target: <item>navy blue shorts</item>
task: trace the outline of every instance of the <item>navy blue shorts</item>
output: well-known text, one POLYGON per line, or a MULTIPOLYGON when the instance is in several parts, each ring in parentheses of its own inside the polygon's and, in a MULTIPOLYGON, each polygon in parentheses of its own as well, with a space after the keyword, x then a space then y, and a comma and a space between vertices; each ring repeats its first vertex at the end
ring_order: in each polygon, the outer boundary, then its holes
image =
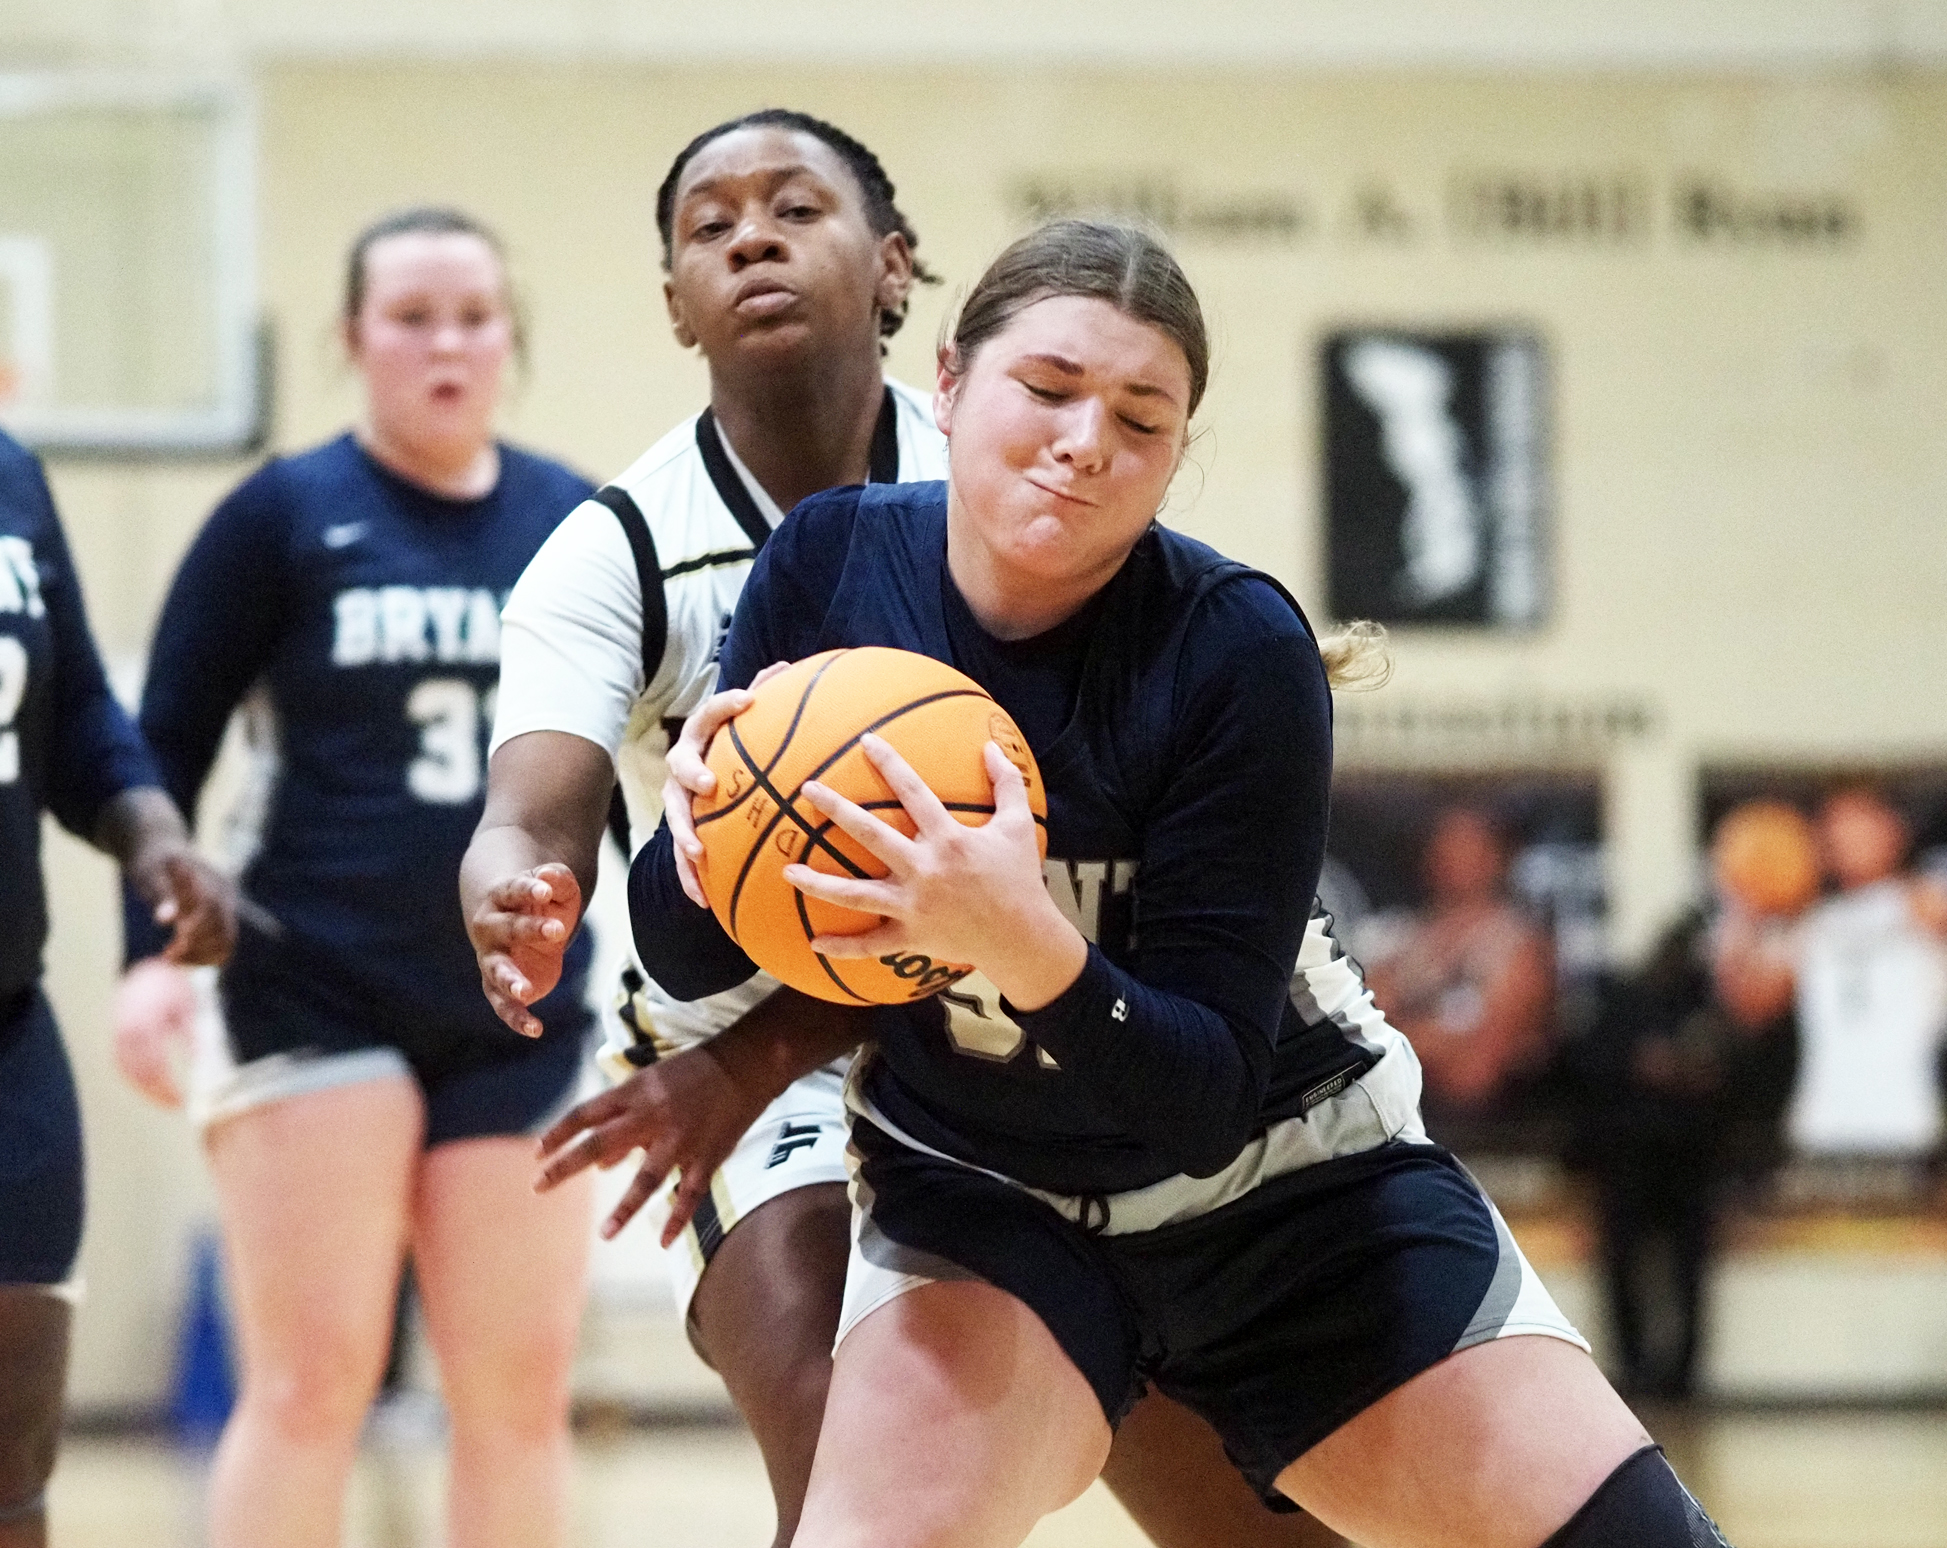
POLYGON ((989 1175, 905 1147, 855 1114, 852 1139, 860 1160, 853 1197, 864 1214, 852 1273, 871 1275, 870 1259, 895 1276, 954 1277, 927 1268, 941 1261, 1013 1294, 1036 1312, 1091 1385, 1111 1425, 1118 1423, 1150 1384, 1204 1417, 1217 1430, 1232 1461, 1274 1509, 1294 1509, 1274 1488, 1283 1468, 1378 1399, 1457 1350, 1513 1333, 1546 1333, 1585 1346, 1536 1279, 1491 1204, 1457 1161, 1437 1145, 1395 1143, 1288 1172, 1207 1213, 1148 1231, 1089 1230, 1025 1191, 989 1175), (875 1253, 875 1235, 895 1245, 875 1253))
POLYGON ((0 1284, 59 1285, 70 1279, 79 1250, 83 1223, 84 1181, 80 1114, 70 1068, 52 1010, 37 986, 0 1009, 0 1284))
POLYGON ((363 1080, 406 1075, 419 1085, 426 1107, 425 1148, 461 1140, 535 1133, 563 1109, 575 1087, 593 1020, 580 1004, 545 1002, 547 1032, 533 1041, 505 1028, 491 1033, 382 1025, 330 1001, 297 976, 254 975, 241 984, 226 976, 220 981, 226 1046, 219 1058, 200 1060, 191 1106, 199 1122, 212 1123, 264 1104, 363 1080))

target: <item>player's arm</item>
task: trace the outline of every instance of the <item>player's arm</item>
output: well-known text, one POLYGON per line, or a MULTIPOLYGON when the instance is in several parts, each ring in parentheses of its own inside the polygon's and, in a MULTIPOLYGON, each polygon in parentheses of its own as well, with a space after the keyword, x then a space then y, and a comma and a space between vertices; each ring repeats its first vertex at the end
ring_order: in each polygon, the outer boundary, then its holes
POLYGON ((1174 708, 1169 784, 1148 815, 1136 891, 1135 947, 1126 966, 1114 963, 1065 921, 1023 912, 1041 907, 1040 867, 1020 776, 990 747, 996 816, 981 828, 962 828, 885 744, 864 745, 920 830, 913 840, 838 797, 806 787, 813 801, 889 868, 884 882, 827 876, 798 865, 785 877, 810 895, 887 918, 881 929, 813 943, 830 956, 859 956, 909 948, 977 965, 1006 995, 1008 1015, 1067 1072, 1083 1080, 1131 1133, 1186 1172, 1207 1176, 1230 1162, 1257 1127, 1291 975, 1323 857, 1330 764, 1330 700, 1317 650, 1292 621, 1267 625, 1265 603, 1239 608, 1234 596, 1201 660, 1187 660, 1174 708))
POLYGON ((497 748, 490 759, 485 810, 459 869, 462 914, 479 962, 483 991, 502 1021, 528 1036, 539 1036, 543 1025, 527 1008, 552 991, 558 981, 567 944, 595 887, 601 839, 614 779, 613 765, 605 748, 571 732, 538 730, 521 734, 497 748))
POLYGON ((546 1191, 591 1166, 612 1167, 639 1149, 644 1157, 632 1183, 602 1226, 603 1237, 613 1237, 648 1201, 672 1171, 679 1173, 662 1239, 667 1246, 682 1232, 709 1188, 710 1179, 765 1108, 794 1081, 856 1048, 867 1034, 867 1012, 818 1001, 788 988, 778 990, 710 1041, 656 1061, 617 1086, 574 1107, 541 1138, 537 1190, 546 1191))
POLYGON ((643 592, 628 543, 611 510, 585 500, 548 536, 520 576, 503 610, 500 670, 485 809, 459 873, 462 916, 476 951, 483 991, 498 1015, 514 1030, 538 1037, 542 1024, 528 1009, 557 984, 564 955, 596 883, 600 842, 615 780, 613 753, 622 745, 632 707, 643 692, 643 592))

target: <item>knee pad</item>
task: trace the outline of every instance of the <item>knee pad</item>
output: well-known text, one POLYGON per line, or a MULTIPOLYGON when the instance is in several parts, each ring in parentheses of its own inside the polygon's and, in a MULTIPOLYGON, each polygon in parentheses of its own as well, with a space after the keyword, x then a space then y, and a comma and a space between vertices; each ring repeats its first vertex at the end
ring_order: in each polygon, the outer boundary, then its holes
POLYGON ((1657 1446, 1647 1446, 1626 1459, 1606 1479, 1567 1523, 1543 1543, 1542 1548, 1731 1548, 1726 1538, 1677 1478, 1657 1446))

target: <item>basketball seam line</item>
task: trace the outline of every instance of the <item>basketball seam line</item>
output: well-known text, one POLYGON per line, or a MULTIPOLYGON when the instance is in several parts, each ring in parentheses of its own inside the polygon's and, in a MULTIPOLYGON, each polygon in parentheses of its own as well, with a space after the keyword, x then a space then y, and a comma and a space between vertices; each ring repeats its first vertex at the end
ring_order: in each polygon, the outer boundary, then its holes
MULTIPOLYGON (((785 754, 802 720, 806 704, 823 676, 848 650, 840 649, 831 653, 830 658, 822 664, 807 683, 770 763, 763 772, 768 773, 785 754)), ((754 785, 751 791, 746 791, 721 808, 694 821, 693 827, 699 827, 728 814, 742 805, 758 787, 754 785)), ((733 744, 754 775, 759 773, 736 733, 734 716, 725 726, 731 730, 733 744)))
MULTIPOLYGON (((734 885, 729 906, 728 932, 735 938, 735 923, 744 886, 758 853, 769 843, 779 822, 789 815, 796 826, 860 879, 872 879, 829 844, 818 840, 794 809, 795 794, 787 802, 769 779, 769 770, 775 767, 781 752, 762 771, 758 770, 736 732, 734 719, 726 724, 731 733, 734 746, 758 783, 777 804, 777 811, 752 845, 734 885)), ((956 697, 977 697, 995 703, 990 695, 976 688, 945 690, 908 702, 858 731, 822 763, 798 782, 797 789, 801 791, 804 783, 826 772, 854 748, 863 737, 922 707, 956 697)), ((795 733, 797 719, 795 715, 788 736, 795 733)), ((809 698, 811 685, 807 685, 805 700, 809 698)), ((798 710, 801 716, 804 704, 802 699, 798 710)), ((821 668, 818 677, 822 678, 825 668, 821 668)))

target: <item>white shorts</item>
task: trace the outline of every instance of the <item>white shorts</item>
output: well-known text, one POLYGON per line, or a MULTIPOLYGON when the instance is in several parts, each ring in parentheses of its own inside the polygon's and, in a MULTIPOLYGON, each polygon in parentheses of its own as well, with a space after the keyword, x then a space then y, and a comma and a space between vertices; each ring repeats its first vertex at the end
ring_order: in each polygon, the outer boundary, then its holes
MULTIPOLYGON (((705 1267, 731 1229, 763 1204, 795 1189, 818 1184, 846 1184, 847 1121, 843 1097, 844 1065, 827 1065, 799 1079, 765 1109, 711 1180, 711 1187, 689 1225, 664 1253, 677 1309, 688 1327, 692 1300, 705 1267)), ((673 1181, 658 1195, 656 1219, 667 1220, 667 1200, 673 1181)))

